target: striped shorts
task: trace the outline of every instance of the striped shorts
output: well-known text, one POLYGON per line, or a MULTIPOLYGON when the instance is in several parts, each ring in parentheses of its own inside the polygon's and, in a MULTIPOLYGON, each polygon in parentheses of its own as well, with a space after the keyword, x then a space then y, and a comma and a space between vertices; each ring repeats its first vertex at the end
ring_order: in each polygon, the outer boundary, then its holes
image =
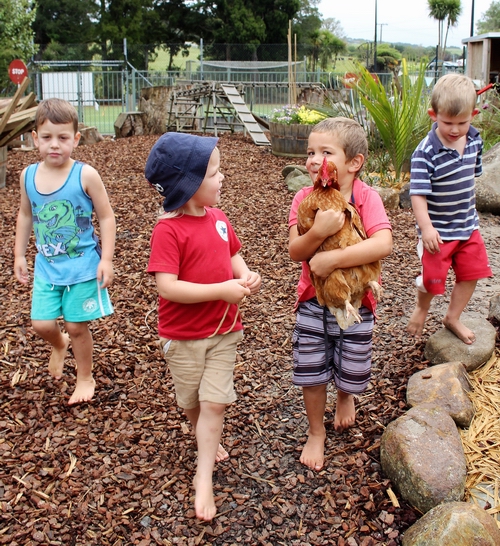
POLYGON ((359 394, 366 390, 371 374, 372 335, 374 324, 373 314, 365 307, 361 307, 359 312, 363 320, 361 324, 355 323, 342 333, 335 318, 329 311, 318 304, 317 300, 314 298, 299 304, 292 340, 293 348, 293 383, 299 387, 317 386, 329 383, 333 378, 337 388, 348 394, 359 394), (341 357, 341 364, 339 369, 339 357, 341 357))

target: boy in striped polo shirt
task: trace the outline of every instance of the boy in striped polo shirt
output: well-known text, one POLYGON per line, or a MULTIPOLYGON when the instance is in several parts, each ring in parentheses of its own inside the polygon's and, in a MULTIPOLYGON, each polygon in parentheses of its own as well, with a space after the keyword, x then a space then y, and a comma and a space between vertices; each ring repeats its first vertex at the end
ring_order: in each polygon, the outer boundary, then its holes
POLYGON ((417 337, 421 336, 433 296, 444 294, 447 273, 452 266, 456 277, 447 312, 442 324, 466 344, 472 344, 475 340, 475 334, 461 322, 460 318, 474 291, 478 280, 492 275, 484 242, 479 231, 479 220, 475 205, 474 178, 482 174, 482 140, 477 130, 470 123, 477 112, 477 95, 472 81, 462 74, 449 74, 439 79, 432 92, 429 115, 434 122, 431 130, 418 146, 412 156, 411 167, 410 192, 413 210, 416 218, 419 240, 417 248, 422 265, 421 275, 416 279, 417 289, 417 302, 407 327, 408 332, 417 337))

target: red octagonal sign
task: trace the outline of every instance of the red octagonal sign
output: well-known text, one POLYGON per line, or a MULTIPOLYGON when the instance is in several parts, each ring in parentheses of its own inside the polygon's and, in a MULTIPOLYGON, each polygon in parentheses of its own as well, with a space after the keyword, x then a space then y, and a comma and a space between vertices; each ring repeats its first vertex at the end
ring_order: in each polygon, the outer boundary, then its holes
POLYGON ((24 62, 19 59, 15 59, 10 63, 9 68, 9 77, 12 82, 16 84, 21 84, 25 78, 28 74, 27 68, 24 62))

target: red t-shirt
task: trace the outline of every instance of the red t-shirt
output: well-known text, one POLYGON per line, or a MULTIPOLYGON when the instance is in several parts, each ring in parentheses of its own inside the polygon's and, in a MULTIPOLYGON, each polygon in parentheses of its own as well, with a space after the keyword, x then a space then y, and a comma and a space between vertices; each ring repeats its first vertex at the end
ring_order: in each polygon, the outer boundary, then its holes
MULTIPOLYGON (((159 272, 177 275, 179 280, 201 284, 220 283, 234 278, 230 259, 241 249, 241 244, 224 213, 218 208, 207 208, 204 217, 185 215, 174 218, 159 220, 153 230, 150 243, 151 251, 147 272, 151 274, 159 272)), ((158 319, 158 331, 160 336, 168 339, 183 340, 205 339, 215 332, 226 311, 228 303, 221 300, 190 304, 183 304, 169 301, 159 296, 158 319)), ((222 334, 231 329, 238 309, 238 305, 232 304, 218 333, 222 334)), ((232 330, 236 331, 244 329, 239 316, 232 330)))
MULTIPOLYGON (((368 237, 379 230, 386 229, 392 229, 381 198, 375 190, 359 179, 355 179, 353 185, 353 203, 359 214, 368 237)), ((311 282, 309 274, 310 270, 307 262, 302 261, 302 269, 297 288, 298 296, 297 302, 306 301, 316 296, 316 292, 311 282)), ((289 228, 297 224, 297 213, 300 202, 309 194, 313 191, 313 186, 308 186, 298 191, 293 200, 289 216, 289 228)), ((371 291, 369 291, 361 303, 375 314, 376 302, 371 291)))

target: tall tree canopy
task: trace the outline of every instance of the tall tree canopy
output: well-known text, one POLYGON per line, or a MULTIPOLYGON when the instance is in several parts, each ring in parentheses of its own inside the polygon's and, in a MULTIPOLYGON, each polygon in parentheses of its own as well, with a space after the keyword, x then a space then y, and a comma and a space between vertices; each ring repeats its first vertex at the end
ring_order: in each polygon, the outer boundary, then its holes
POLYGON ((87 45, 93 42, 95 38, 93 20, 95 21, 98 6, 92 1, 70 0, 44 0, 39 1, 33 26, 36 44, 40 44, 39 57, 43 56, 45 60, 57 59, 63 56, 68 60, 83 60, 90 59, 92 54, 87 45))
POLYGON ((480 18, 477 23, 477 29, 480 34, 492 32, 500 31, 500 1, 495 1, 497 2, 492 2, 486 12, 480 18))
POLYGON ((9 83, 8 68, 13 59, 19 58, 27 63, 36 51, 33 32, 31 26, 36 14, 36 9, 32 2, 28 0, 0 0, 0 91, 6 88, 9 83))

